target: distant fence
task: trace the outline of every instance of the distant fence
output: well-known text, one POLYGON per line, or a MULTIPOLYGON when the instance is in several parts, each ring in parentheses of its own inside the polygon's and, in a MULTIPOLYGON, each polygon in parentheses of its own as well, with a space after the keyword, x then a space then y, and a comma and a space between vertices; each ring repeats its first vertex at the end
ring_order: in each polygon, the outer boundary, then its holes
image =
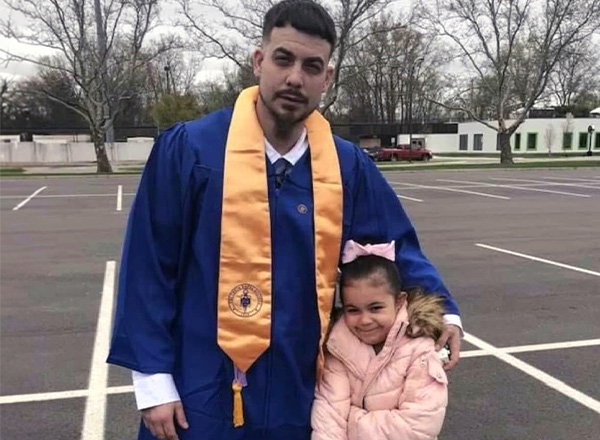
MULTIPOLYGON (((69 143, 15 142, 0 142, 0 164, 37 164, 60 163, 73 163, 92 162, 97 161, 93 143, 85 142, 69 143)), ((114 163, 133 161, 146 161, 150 153, 152 146, 152 141, 140 141, 136 142, 119 142, 112 144, 106 144, 107 152, 110 161, 114 163)))

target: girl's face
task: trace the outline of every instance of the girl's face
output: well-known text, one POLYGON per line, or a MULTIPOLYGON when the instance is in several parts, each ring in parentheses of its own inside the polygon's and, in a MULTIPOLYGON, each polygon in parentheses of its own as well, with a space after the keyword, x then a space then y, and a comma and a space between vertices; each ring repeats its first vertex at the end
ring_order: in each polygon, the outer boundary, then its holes
POLYGON ((381 346, 385 341, 390 330, 394 323, 398 310, 404 300, 404 296, 399 295, 395 298, 388 283, 384 281, 380 275, 374 275, 368 278, 353 280, 343 286, 344 308, 344 317, 346 324, 353 334, 363 342, 375 346, 381 346))

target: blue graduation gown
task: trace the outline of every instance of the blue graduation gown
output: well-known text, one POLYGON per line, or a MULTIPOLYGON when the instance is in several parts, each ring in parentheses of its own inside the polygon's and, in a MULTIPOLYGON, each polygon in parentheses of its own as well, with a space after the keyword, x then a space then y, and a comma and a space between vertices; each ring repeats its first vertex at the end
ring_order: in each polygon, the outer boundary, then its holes
MULTIPOLYGON (((279 190, 275 190, 275 171, 267 159, 267 169, 272 233, 273 295, 272 339, 270 347, 248 371, 248 385, 243 391, 245 425, 239 429, 232 426, 232 396, 233 364, 217 345, 217 296, 224 154, 232 110, 226 109, 192 122, 174 126, 159 137, 147 162, 129 218, 121 264, 118 301, 112 343, 108 362, 146 373, 169 373, 173 375, 190 427, 179 433, 181 440, 308 440, 310 436, 310 413, 314 392, 320 326, 316 303, 312 187, 309 151, 294 166, 279 190)), ((458 313, 457 306, 444 286, 437 271, 421 252, 415 232, 396 195, 372 162, 361 150, 345 140, 335 138, 342 174, 344 191, 343 240, 382 242, 397 240, 398 262, 405 285, 418 285, 445 296, 448 313, 458 313)), ((141 424, 139 439, 152 439, 150 433, 141 424)))

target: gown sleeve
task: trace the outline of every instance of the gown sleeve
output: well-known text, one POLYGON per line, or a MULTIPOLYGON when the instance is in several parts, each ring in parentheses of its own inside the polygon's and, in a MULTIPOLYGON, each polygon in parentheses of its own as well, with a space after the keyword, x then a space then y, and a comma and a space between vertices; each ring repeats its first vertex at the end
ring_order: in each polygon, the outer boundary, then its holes
POLYGON ((189 233, 192 209, 190 199, 190 179, 195 162, 195 156, 189 145, 185 125, 179 124, 161 134, 155 143, 144 170, 130 214, 126 232, 119 275, 119 291, 112 339, 108 362, 147 374, 158 373, 172 373, 175 361, 176 347, 172 332, 172 325, 177 309, 177 288, 182 256, 190 242, 189 233))
POLYGON ((458 306, 447 288, 444 284, 438 271, 424 254, 420 246, 416 231, 401 204, 397 195, 369 157, 359 151, 357 165, 354 176, 355 182, 353 198, 354 210, 351 231, 351 239, 358 241, 385 242, 396 241, 396 262, 399 268, 403 284, 406 288, 415 287, 421 287, 428 293, 435 293, 444 299, 446 314, 460 315, 458 306))

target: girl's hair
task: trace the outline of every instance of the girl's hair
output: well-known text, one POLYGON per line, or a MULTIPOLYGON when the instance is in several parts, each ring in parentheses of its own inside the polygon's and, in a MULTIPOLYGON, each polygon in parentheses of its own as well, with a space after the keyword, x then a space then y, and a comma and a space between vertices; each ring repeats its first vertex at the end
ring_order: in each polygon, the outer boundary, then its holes
MULTIPOLYGON (((433 294, 426 294, 421 287, 409 287, 403 288, 398 268, 394 262, 379 256, 370 255, 361 257, 341 266, 341 274, 340 283, 342 304, 344 304, 344 287, 353 281, 361 279, 370 278, 374 284, 387 284, 391 295, 395 298, 406 292, 406 300, 408 305, 409 325, 406 335, 413 338, 427 336, 437 340, 442 332, 444 307, 442 298, 433 294)), ((343 309, 333 310, 331 327, 343 313, 343 309)))
POLYGON ((352 261, 341 266, 341 275, 340 282, 342 303, 344 303, 344 294, 343 296, 344 287, 353 281, 368 278, 372 278, 374 283, 387 283, 391 294, 396 298, 402 291, 402 282, 398 268, 394 262, 382 257, 371 255, 359 257, 352 261))

